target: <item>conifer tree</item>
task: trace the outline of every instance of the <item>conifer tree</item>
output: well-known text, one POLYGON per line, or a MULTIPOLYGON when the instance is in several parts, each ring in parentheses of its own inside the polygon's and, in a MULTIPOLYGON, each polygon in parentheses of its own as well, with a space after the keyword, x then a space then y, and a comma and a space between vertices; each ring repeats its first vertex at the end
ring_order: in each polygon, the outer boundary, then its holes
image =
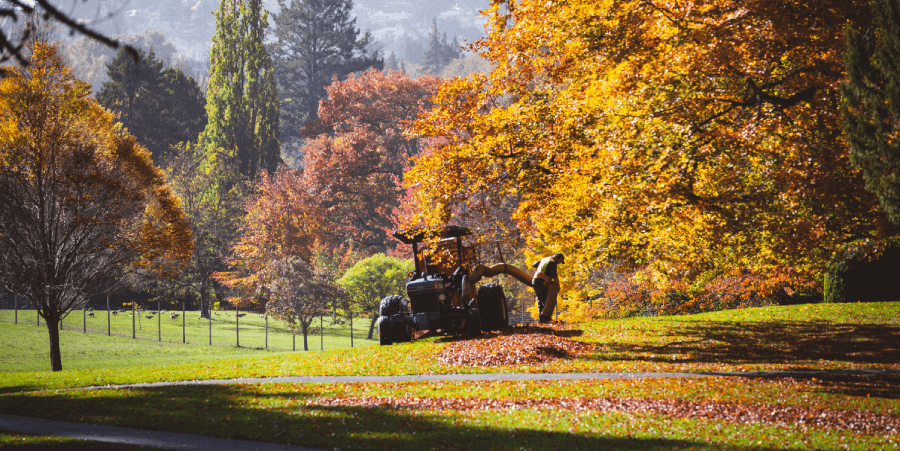
POLYGON ((254 179, 262 169, 273 173, 280 161, 278 121, 279 107, 275 79, 269 55, 263 43, 268 13, 262 9, 262 0, 222 0, 216 14, 216 30, 210 55, 210 77, 207 92, 207 105, 208 123, 200 138, 201 144, 210 152, 228 152, 239 161, 240 173, 254 179))
POLYGON ((861 169, 867 189, 878 196, 882 208, 893 223, 900 223, 900 121, 900 5, 894 0, 875 0, 871 2, 874 19, 874 30, 869 30, 862 36, 852 28, 847 28, 845 63, 847 79, 841 86, 842 101, 841 108, 844 120, 843 129, 850 148, 851 163, 861 169))
POLYGON ((394 52, 392 51, 385 62, 384 69, 386 71, 400 71, 400 63, 396 56, 394 52))
POLYGON ((169 147, 177 143, 195 140, 206 124, 205 100, 197 82, 180 71, 171 67, 163 70, 164 63, 156 57, 152 48, 148 52, 138 49, 139 57, 137 61, 123 49, 107 66, 108 80, 97 95, 97 102, 115 114, 117 119, 139 142, 150 150, 154 163, 161 165, 171 153, 169 147))
POLYGON ((371 67, 383 69, 383 61, 376 52, 366 51, 372 40, 368 33, 361 35, 356 25, 356 19, 350 17, 353 5, 352 0, 291 0, 290 5, 285 5, 285 0, 278 0, 281 12, 274 17, 275 29, 275 42, 272 50, 281 103, 281 136, 286 140, 300 137, 300 129, 307 121, 316 120, 320 100, 326 97, 326 88, 335 76, 342 80, 352 73, 363 71, 371 67))
POLYGON ((446 34, 441 35, 437 29, 436 19, 434 19, 429 38, 429 44, 422 58, 422 70, 427 73, 436 74, 454 60, 461 58, 462 54, 455 36, 452 43, 448 42, 446 34))

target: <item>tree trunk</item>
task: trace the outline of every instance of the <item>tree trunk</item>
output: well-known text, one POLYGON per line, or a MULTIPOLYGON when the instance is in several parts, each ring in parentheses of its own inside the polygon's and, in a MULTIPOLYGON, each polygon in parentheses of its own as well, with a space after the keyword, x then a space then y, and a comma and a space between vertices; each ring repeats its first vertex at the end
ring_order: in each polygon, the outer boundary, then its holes
POLYGON ((376 314, 374 315, 373 315, 368 334, 368 338, 369 340, 373 339, 374 328, 378 317, 380 316, 376 314))
POLYGON ((308 344, 308 339, 307 341, 308 334, 308 330, 307 328, 303 328, 303 335, 304 351, 309 351, 308 344))
POLYGON ((200 298, 201 318, 209 318, 211 313, 209 306, 206 280, 204 279, 201 283, 200 294, 200 298))
POLYGON ((59 318, 56 314, 49 317, 45 317, 45 322, 48 328, 50 343, 50 350, 51 370, 54 372, 62 370, 60 345, 59 328, 59 318))

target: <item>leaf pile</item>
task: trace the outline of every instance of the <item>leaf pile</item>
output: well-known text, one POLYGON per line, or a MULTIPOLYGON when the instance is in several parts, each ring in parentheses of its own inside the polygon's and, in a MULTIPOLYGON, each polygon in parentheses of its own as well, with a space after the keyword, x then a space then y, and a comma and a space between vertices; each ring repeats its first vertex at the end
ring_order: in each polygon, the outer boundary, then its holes
POLYGON ((465 339, 451 343, 438 354, 438 361, 444 364, 452 365, 484 367, 491 366, 543 363, 557 359, 567 359, 579 356, 594 349, 594 345, 572 340, 566 337, 575 331, 563 330, 563 325, 532 325, 512 327, 498 334, 493 334, 481 339, 465 339))
POLYGON ((468 411, 535 409, 632 413, 648 413, 686 419, 717 420, 740 424, 759 423, 790 427, 843 430, 860 434, 886 436, 900 434, 900 417, 863 410, 847 409, 829 409, 769 404, 735 404, 713 401, 694 402, 682 399, 662 399, 619 397, 589 397, 507 400, 476 398, 410 397, 389 397, 370 396, 366 397, 338 397, 320 398, 308 401, 307 405, 353 407, 383 407, 420 410, 445 410, 468 411))

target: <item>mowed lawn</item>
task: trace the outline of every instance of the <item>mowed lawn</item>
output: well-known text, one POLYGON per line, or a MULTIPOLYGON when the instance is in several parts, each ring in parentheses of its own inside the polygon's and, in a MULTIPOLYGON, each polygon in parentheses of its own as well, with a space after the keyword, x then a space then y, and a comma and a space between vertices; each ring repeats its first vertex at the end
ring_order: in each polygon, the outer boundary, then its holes
MULTIPOLYGON (((130 342, 145 348, 129 350, 128 366, 114 367, 114 360, 102 360, 97 369, 71 369, 60 373, 16 371, 4 362, 0 391, 0 412, 34 417, 125 426, 334 449, 485 450, 568 449, 897 449, 900 423, 900 303, 860 303, 774 307, 674 317, 643 318, 564 325, 554 334, 590 346, 587 352, 529 363, 485 366, 447 362, 440 353, 461 345, 501 354, 491 343, 507 343, 494 334, 473 342, 439 337, 391 347, 338 348, 317 352, 275 352, 225 347, 186 346, 77 333, 64 335, 64 340, 83 340, 82 352, 104 353, 130 342), (239 384, 223 386, 179 386, 133 389, 61 390, 57 388, 136 382, 258 376, 502 372, 639 371, 731 372, 794 369, 882 369, 888 372, 872 375, 851 372, 839 375, 801 373, 793 377, 719 377, 679 379, 302 384, 239 384), (180 361, 162 348, 190 357, 180 361)), ((4 343, 22 339, 25 326, 1 325, 0 334, 4 343)), ((33 358, 47 361, 46 354, 34 353, 33 358)))

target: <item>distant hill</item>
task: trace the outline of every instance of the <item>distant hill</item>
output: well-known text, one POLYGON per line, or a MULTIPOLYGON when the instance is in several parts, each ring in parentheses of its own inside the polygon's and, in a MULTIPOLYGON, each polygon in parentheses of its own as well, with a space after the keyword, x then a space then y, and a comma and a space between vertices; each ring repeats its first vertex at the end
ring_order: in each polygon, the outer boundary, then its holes
MULTIPOLYGON (((213 13, 218 7, 221 0, 56 0, 63 10, 103 32, 114 35, 137 34, 150 30, 160 31, 185 58, 203 59, 207 57, 215 27, 213 13)), ((423 41, 427 38, 432 19, 436 19, 440 31, 445 33, 452 39, 455 35, 461 43, 474 41, 483 35, 483 20, 478 11, 489 7, 489 0, 458 0, 451 2, 436 0, 355 0, 354 7, 358 27, 363 31, 369 31, 382 42, 385 54, 393 51, 401 58, 412 64, 419 64, 413 53, 406 59, 400 47, 404 41, 423 41)), ((276 0, 263 0, 263 4, 271 13, 277 13, 279 9, 276 0)))

